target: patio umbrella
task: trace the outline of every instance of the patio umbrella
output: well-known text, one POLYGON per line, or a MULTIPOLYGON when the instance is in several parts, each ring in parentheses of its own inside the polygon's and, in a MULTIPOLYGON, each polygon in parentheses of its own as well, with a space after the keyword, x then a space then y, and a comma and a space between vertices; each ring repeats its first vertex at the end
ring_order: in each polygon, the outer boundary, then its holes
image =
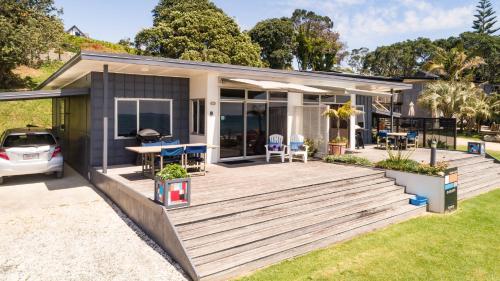
POLYGON ((413 117, 415 114, 414 103, 411 101, 409 105, 409 109, 408 116, 413 117))

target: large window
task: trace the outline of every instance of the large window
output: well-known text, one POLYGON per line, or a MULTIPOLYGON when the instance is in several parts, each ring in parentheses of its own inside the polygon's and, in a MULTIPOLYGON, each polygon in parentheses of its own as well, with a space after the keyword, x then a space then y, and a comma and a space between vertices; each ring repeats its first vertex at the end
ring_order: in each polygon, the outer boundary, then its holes
POLYGON ((119 98, 115 100, 115 138, 126 138, 135 137, 138 131, 145 129, 152 129, 158 131, 163 136, 168 136, 172 135, 172 100, 162 99, 137 99, 119 98))
POLYGON ((205 100, 203 99, 197 99, 195 100, 191 100, 191 133, 194 134, 204 135, 205 133, 205 100))

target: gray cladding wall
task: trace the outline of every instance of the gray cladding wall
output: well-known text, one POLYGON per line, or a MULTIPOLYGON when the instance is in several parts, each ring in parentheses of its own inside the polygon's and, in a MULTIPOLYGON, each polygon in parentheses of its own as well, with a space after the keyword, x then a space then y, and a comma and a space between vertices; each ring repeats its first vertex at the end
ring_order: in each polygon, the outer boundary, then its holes
POLYGON ((427 82, 416 82, 412 83, 413 87, 412 89, 403 91, 402 102, 402 116, 404 117, 408 116, 410 102, 414 102, 415 117, 432 117, 431 112, 426 108, 418 104, 418 99, 424 88, 427 82))
POLYGON ((372 142, 372 135, 371 131, 372 123, 372 97, 368 96, 364 96, 356 95, 356 105, 364 105, 365 115, 365 129, 363 132, 363 139, 365 144, 368 144, 372 142))
MULTIPOLYGON (((109 86, 108 109, 109 124, 108 127, 108 165, 133 164, 136 160, 136 155, 124 149, 128 146, 133 146, 137 144, 136 139, 114 139, 115 121, 115 98, 148 98, 169 99, 173 99, 173 122, 172 139, 179 139, 181 143, 187 143, 189 140, 189 79, 185 78, 149 76, 121 74, 109 73, 109 86)), ((102 157, 103 135, 102 131, 103 123, 103 73, 93 72, 91 76, 91 150, 90 161, 92 166, 96 167, 102 165, 102 157)))

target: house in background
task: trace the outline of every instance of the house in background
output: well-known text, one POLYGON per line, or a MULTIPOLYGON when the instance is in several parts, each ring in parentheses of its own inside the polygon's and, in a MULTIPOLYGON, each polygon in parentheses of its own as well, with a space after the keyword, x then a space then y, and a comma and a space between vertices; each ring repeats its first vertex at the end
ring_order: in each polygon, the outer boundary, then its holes
POLYGON ((90 37, 88 33, 84 33, 82 30, 75 25, 74 25, 66 31, 66 33, 74 36, 88 38, 90 37))

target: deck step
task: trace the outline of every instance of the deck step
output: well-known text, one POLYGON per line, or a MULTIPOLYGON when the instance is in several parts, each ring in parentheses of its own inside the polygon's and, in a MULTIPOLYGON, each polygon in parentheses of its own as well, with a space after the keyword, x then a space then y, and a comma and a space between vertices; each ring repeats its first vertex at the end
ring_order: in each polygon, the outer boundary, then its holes
POLYGON ((292 236, 273 243, 244 252, 223 258, 215 261, 202 264, 197 267, 202 275, 202 280, 223 280, 230 276, 239 275, 276 262, 303 254, 315 249, 321 248, 337 242, 351 238, 361 233, 384 227, 393 223, 419 215, 425 212, 425 208, 406 205, 395 209, 386 210, 379 212, 373 213, 345 223, 330 226, 296 236, 292 236))
POLYGON ((271 192, 267 194, 262 194, 210 204, 200 205, 185 209, 174 210, 169 212, 173 222, 178 226, 199 222, 216 217, 219 218, 243 212, 260 209, 268 206, 284 204, 305 199, 318 200, 325 196, 348 196, 349 194, 362 192, 371 188, 378 188, 383 185, 392 184, 390 179, 377 175, 377 177, 364 180, 353 180, 321 184, 290 189, 278 192, 271 192))
POLYGON ((496 179, 494 178, 500 177, 500 165, 496 164, 490 164, 483 169, 485 170, 475 170, 473 171, 467 170, 463 172, 461 174, 459 170, 459 182, 460 186, 467 185, 470 183, 473 183, 487 178, 492 179, 496 179))
POLYGON ((500 177, 495 178, 497 179, 489 179, 488 181, 484 181, 476 184, 470 184, 472 185, 465 187, 467 188, 462 188, 459 184, 458 195, 458 199, 461 200, 470 198, 489 191, 498 188, 500 188, 500 177))
POLYGON ((401 195, 390 199, 382 205, 380 203, 364 204, 351 208, 351 210, 339 210, 337 214, 334 210, 320 214, 303 215, 293 220, 289 220, 285 222, 277 221, 253 228, 254 227, 238 229, 217 235, 196 239, 186 243, 189 252, 194 259, 195 264, 200 264, 215 260, 275 242, 278 242, 287 237, 292 237, 334 225, 339 225, 373 213, 408 205, 409 195, 401 195))
POLYGON ((455 160, 452 160, 448 162, 450 167, 458 167, 471 166, 484 162, 488 162, 492 160, 482 156, 469 156, 471 157, 467 157, 455 160))

